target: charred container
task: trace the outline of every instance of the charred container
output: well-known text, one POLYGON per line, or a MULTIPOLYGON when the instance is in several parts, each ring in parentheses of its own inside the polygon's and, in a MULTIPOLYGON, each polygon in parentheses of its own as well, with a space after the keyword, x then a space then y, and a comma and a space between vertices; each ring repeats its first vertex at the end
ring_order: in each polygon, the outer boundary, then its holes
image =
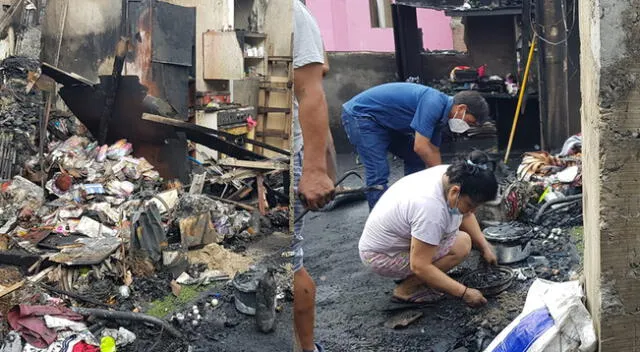
POLYGON ((495 226, 486 228, 483 232, 487 240, 494 248, 499 264, 508 264, 518 262, 526 259, 531 254, 531 240, 535 234, 532 227, 526 225, 515 223, 505 223, 495 226))

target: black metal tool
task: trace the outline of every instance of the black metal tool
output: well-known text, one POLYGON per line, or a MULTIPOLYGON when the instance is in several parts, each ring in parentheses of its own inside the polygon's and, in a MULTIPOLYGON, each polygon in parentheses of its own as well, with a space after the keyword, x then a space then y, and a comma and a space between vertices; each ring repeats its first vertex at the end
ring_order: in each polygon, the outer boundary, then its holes
MULTIPOLYGON (((335 192, 335 196, 353 194, 359 194, 366 193, 370 191, 379 191, 384 190, 384 186, 380 185, 370 186, 352 189, 338 190, 335 192)), ((310 210, 306 208, 294 221, 295 224, 302 219, 310 210)), ((304 202, 303 195, 299 194, 298 193, 298 197, 304 202)))

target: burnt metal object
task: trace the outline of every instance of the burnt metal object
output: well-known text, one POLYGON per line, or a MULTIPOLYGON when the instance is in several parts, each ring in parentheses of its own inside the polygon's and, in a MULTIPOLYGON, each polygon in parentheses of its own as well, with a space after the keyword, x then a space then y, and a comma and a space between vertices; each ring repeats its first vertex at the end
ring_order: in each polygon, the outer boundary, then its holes
POLYGON ((92 316, 103 319, 119 320, 138 321, 149 323, 155 325, 160 326, 165 330, 175 337, 182 338, 182 334, 170 324, 165 321, 149 315, 138 313, 118 311, 114 311, 99 309, 94 309, 77 307, 73 307, 72 310, 77 313, 84 316, 92 316))
POLYGON ((118 90, 126 57, 127 49, 130 41, 126 38, 121 38, 117 45, 112 73, 113 85, 110 86, 110 90, 106 92, 105 98, 105 102, 99 124, 99 133, 98 140, 101 145, 106 143, 109 122, 112 117, 115 103, 118 96, 118 90))
POLYGON ((534 235, 533 229, 529 226, 516 223, 504 223, 497 226, 489 227, 483 231, 485 238, 493 245, 499 264, 508 264, 524 260, 531 254, 531 240, 534 235))
POLYGON ((480 269, 472 271, 463 277, 461 281, 464 285, 478 290, 485 296, 494 296, 499 294, 508 289, 511 285, 516 274, 510 268, 504 267, 494 267, 487 269, 480 269))
MULTIPOLYGON (((161 144, 165 139, 174 137, 176 133, 170 128, 163 128, 140 119, 142 113, 148 111, 157 112, 166 110, 167 104, 158 104, 158 98, 147 98, 147 88, 141 85, 138 76, 121 76, 118 85, 119 97, 113 106, 112 117, 108 124, 108 132, 106 142, 109 143, 125 137, 135 145, 139 142, 155 144, 161 144)), ((59 94, 74 115, 85 125, 92 135, 96 136, 100 135, 100 121, 103 114, 103 108, 106 103, 108 92, 113 91, 112 86, 116 83, 113 76, 100 76, 99 84, 94 84, 85 78, 65 72, 43 62, 42 72, 64 86, 58 92, 59 94)))
MULTIPOLYGON (((238 137, 232 134, 177 120, 155 115, 145 113, 142 117, 143 120, 152 122, 163 125, 170 126, 186 134, 188 139, 216 150, 228 155, 235 156, 237 155, 239 159, 248 160, 266 160, 267 158, 261 155, 245 149, 233 143, 230 143, 216 136, 224 137, 226 139, 234 140, 238 137)), ((289 156, 290 152, 261 142, 249 139, 244 139, 244 142, 258 146, 285 155, 289 156)))
POLYGON ((89 80, 81 76, 74 73, 70 73, 62 70, 47 63, 42 63, 41 68, 43 74, 53 79, 64 86, 74 86, 81 85, 93 87, 96 83, 89 80))
POLYGON ((193 7, 186 7, 175 5, 161 1, 154 1, 149 4, 152 6, 151 34, 152 54, 151 58, 153 62, 158 63, 190 67, 193 65, 192 49, 195 33, 196 9, 193 7), (176 21, 177 17, 181 20, 176 21))
MULTIPOLYGON (((348 194, 362 194, 367 192, 371 190, 380 190, 379 186, 373 186, 369 187, 366 187, 353 190, 346 190, 341 192, 339 191, 335 193, 335 195, 348 194)), ((362 178, 357 172, 353 171, 349 171, 343 175, 340 179, 335 182, 335 187, 339 186, 346 178, 352 175, 357 176, 361 181, 362 178)), ((295 218, 294 223, 298 222, 311 210, 305 209, 300 215, 295 218)))
POLYGON ((582 194, 577 194, 579 195, 574 195, 562 198, 557 198, 546 203, 542 206, 536 215, 534 219, 534 223, 537 224, 539 223, 542 216, 547 210, 551 206, 565 203, 570 204, 577 203, 582 201, 582 194))
POLYGON ((139 75, 142 84, 148 88, 151 95, 160 97, 168 102, 179 112, 178 116, 186 121, 189 111, 189 76, 195 76, 193 51, 196 36, 195 32, 196 12, 194 7, 184 7, 157 0, 149 1, 127 1, 124 22, 127 27, 127 37, 135 38, 135 53, 129 57, 127 62, 134 65, 139 71, 139 75))

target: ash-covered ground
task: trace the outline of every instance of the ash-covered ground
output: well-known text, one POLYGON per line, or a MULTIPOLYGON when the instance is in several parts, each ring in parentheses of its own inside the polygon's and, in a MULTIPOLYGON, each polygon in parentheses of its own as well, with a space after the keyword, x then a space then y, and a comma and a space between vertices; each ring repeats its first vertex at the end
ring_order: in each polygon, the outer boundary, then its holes
MULTIPOLYGON (((357 244, 368 213, 368 207, 365 200, 338 208, 328 213, 314 213, 307 216, 305 226, 305 265, 317 283, 317 340, 323 344, 328 351, 388 352, 395 351, 457 351, 481 351, 507 325, 520 313, 533 278, 523 277, 498 296, 489 298, 488 306, 478 309, 471 309, 457 299, 449 298, 431 307, 420 309, 424 316, 404 329, 396 330, 385 327, 385 322, 400 312, 387 310, 394 285, 392 280, 382 278, 366 270, 359 259, 357 244)), ((529 273, 535 272, 540 278, 556 281, 565 281, 576 277, 580 270, 580 233, 571 227, 581 224, 580 207, 567 213, 559 213, 544 219, 542 225, 536 228, 536 237, 532 243, 532 256, 541 257, 529 273), (563 221, 566 225, 561 229, 552 227, 563 221)), ((457 278, 477 268, 479 260, 478 252, 473 253, 456 272, 457 278)), ((339 174, 352 169, 359 170, 363 175, 363 168, 355 166, 355 159, 350 155, 339 155, 339 174)), ((402 177, 402 164, 400 159, 392 162, 392 182, 402 177)), ((509 265, 514 268, 530 268, 529 264, 525 262, 509 265)), ((352 180, 354 187, 360 186, 356 178, 352 180)))

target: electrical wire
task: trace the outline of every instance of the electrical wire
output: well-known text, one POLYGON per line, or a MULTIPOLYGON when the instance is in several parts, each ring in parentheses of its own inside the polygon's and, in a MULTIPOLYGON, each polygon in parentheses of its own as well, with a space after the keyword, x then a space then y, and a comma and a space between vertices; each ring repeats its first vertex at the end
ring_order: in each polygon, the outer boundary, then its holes
MULTIPOLYGON (((567 15, 566 10, 564 7, 564 0, 560 0, 563 1, 562 10, 562 21, 564 25, 565 29, 565 36, 562 40, 558 41, 552 41, 546 38, 539 33, 535 28, 534 24, 538 25, 534 20, 531 10, 529 16, 529 20, 531 29, 535 36, 546 44, 555 46, 556 45, 560 45, 566 43, 568 40, 575 27, 576 21, 577 4, 578 0, 573 0, 572 19, 571 28, 568 28, 567 15)), ((530 6, 534 7, 534 0, 530 0, 530 6)), ((553 24, 556 25, 560 23, 560 22, 553 24)))

